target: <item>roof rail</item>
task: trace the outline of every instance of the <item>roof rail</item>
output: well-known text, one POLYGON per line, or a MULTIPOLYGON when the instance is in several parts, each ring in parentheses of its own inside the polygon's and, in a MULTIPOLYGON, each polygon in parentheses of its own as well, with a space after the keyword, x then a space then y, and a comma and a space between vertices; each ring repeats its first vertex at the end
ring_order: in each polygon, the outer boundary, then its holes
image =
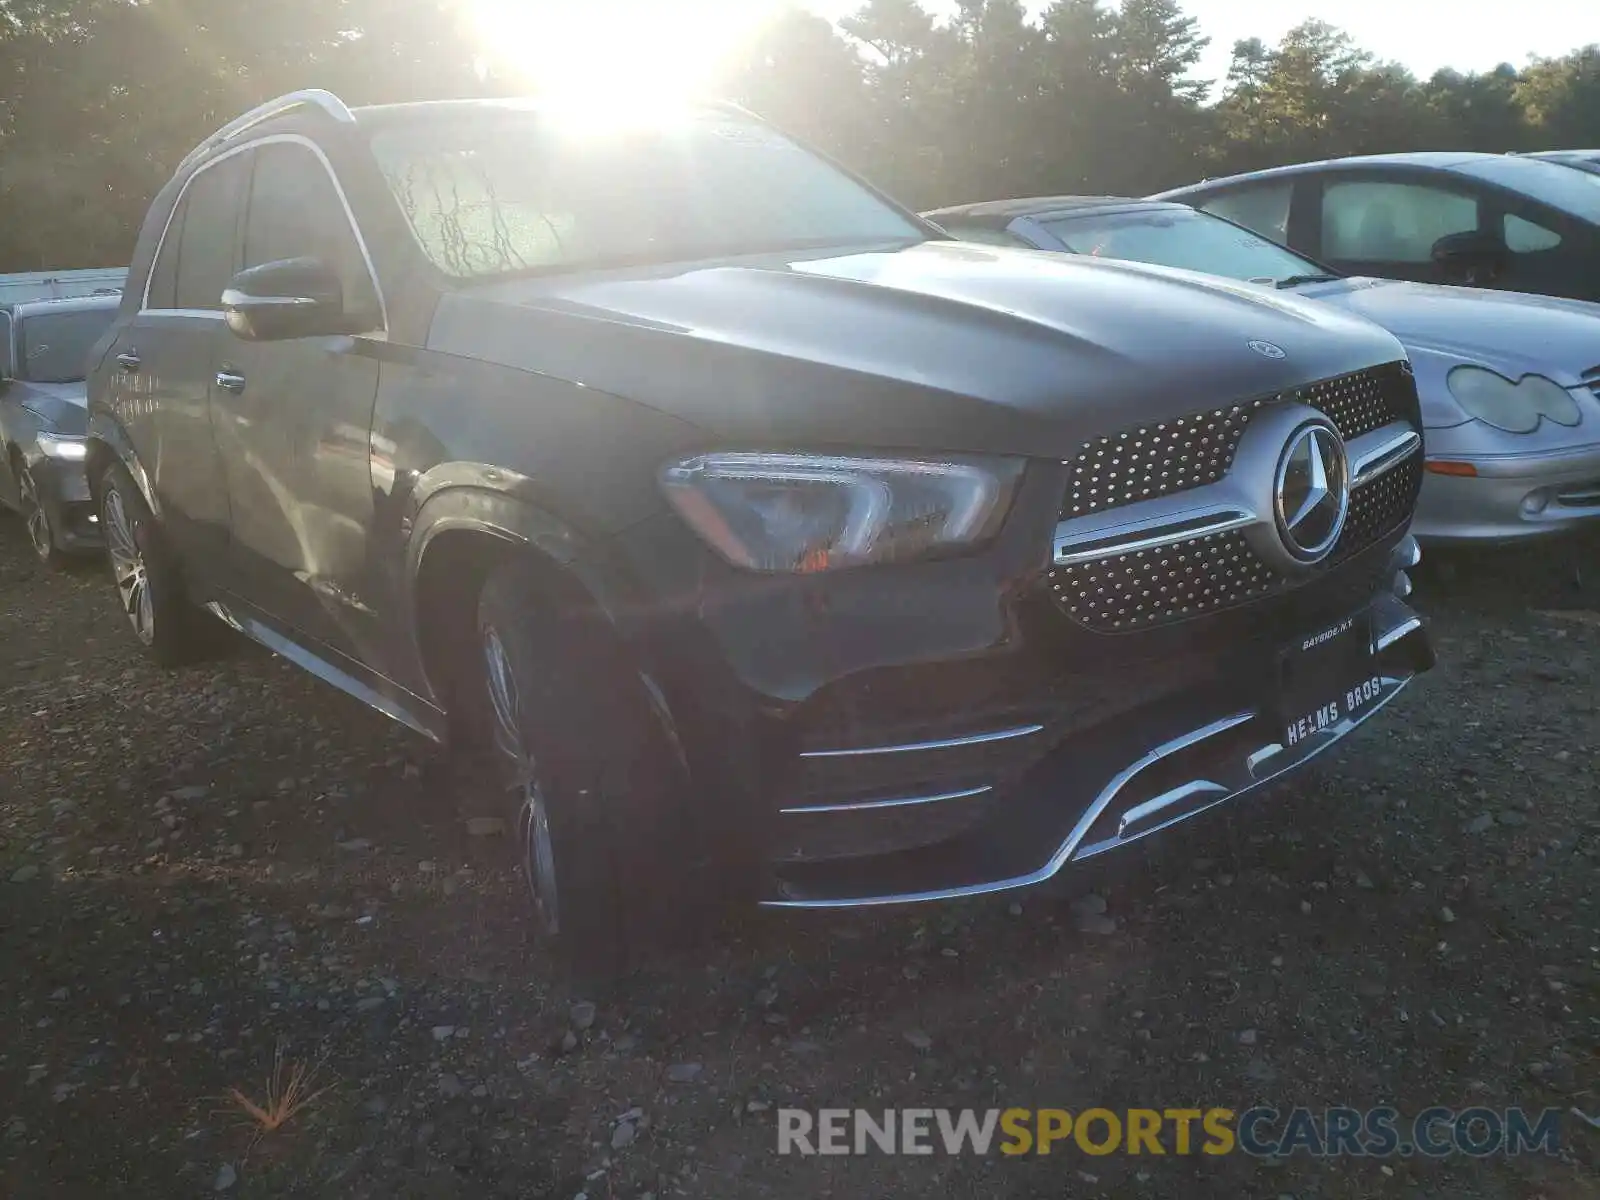
POLYGON ((178 168, 180 172, 205 153, 237 137, 255 126, 297 109, 304 109, 321 112, 339 124, 354 124, 355 118, 350 109, 333 93, 320 89, 307 89, 288 93, 254 108, 230 122, 205 139, 183 159, 178 168))

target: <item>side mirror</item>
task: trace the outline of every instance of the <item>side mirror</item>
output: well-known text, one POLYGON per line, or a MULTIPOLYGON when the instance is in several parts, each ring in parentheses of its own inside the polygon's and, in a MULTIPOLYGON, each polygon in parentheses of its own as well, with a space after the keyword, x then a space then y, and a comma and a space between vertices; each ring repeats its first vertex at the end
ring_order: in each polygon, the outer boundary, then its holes
POLYGON ((236 274, 221 295, 222 308, 229 328, 241 339, 252 341, 272 341, 349 332, 352 324, 345 311, 342 285, 337 273, 318 258, 296 258, 260 264, 236 274))
POLYGON ((1508 266, 1509 250, 1499 238, 1477 231, 1466 231, 1441 237, 1433 245, 1431 253, 1434 262, 1445 270, 1450 281, 1479 286, 1489 286, 1508 266))

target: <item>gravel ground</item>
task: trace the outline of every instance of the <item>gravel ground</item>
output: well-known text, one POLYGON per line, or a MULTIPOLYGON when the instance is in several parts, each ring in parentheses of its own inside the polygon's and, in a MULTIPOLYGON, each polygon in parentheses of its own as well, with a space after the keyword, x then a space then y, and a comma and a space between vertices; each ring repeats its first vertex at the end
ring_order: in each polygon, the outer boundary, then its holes
POLYGON ((1573 582, 1574 564, 1600 562, 1593 545, 1461 563, 1423 588, 1442 666, 1292 786, 1197 822, 1095 883, 1109 921, 1083 920, 1082 887, 940 909, 817 918, 742 916, 699 956, 596 995, 562 985, 526 933, 517 881, 489 802, 461 791, 427 745, 272 657, 246 650, 223 662, 168 675, 141 660, 98 570, 43 574, 9 519, 0 528, 0 1195, 454 1197, 952 1197, 1584 1197, 1600 1195, 1600 1133, 1567 1120, 1562 1157, 1385 1161, 1128 1156, 779 1158, 772 1106, 1135 1107, 1287 1105, 1600 1107, 1600 688, 1596 581, 1573 582), (276 1058, 311 1071, 307 1104, 279 1129, 262 1134, 229 1089, 261 1103, 276 1058))

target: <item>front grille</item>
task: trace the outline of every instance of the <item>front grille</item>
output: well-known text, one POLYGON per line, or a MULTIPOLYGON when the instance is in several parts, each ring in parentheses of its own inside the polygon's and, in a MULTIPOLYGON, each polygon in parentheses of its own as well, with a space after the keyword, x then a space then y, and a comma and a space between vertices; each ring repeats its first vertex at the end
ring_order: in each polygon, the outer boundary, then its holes
POLYGON ((1600 365, 1589 369, 1582 374, 1581 378, 1583 386, 1589 388, 1596 396, 1600 398, 1600 365))
POLYGON ((1198 616, 1270 595, 1284 580, 1258 559, 1241 532, 1233 531, 1153 549, 1056 569, 1051 572, 1052 596, 1072 619, 1097 631, 1118 631, 1198 616))
POLYGON ((1061 514, 1064 520, 1190 489, 1218 481, 1226 473, 1252 416, 1267 403, 1300 402, 1324 412, 1347 441, 1400 419, 1419 426, 1414 383, 1406 364, 1395 362, 1325 380, 1285 393, 1194 413, 1165 422, 1135 427, 1085 443, 1077 456, 1069 461, 1061 514))
POLYGON ((1424 468, 1423 454, 1416 453, 1371 483, 1353 492, 1345 528, 1329 561, 1335 562, 1362 549, 1393 531, 1410 517, 1421 484, 1424 468))
POLYGON ((1336 426, 1347 441, 1399 420, 1419 425, 1413 376, 1404 363, 1397 362, 1319 382, 1284 396, 1285 400, 1296 400, 1322 411, 1336 426))
POLYGON ((1257 400, 1132 429, 1086 443, 1079 455, 1068 463, 1068 479, 1062 517, 1079 516, 1196 487, 1219 480, 1227 472, 1252 413, 1265 401, 1257 400))
MULTIPOLYGON (((1349 440, 1399 420, 1420 426, 1413 376, 1403 363, 1394 363, 1315 383, 1276 398, 1236 405, 1152 427, 1142 427, 1089 443, 1071 464, 1062 514, 1065 519, 1203 485, 1219 479, 1229 466, 1249 419, 1267 403, 1300 402, 1321 410, 1349 440)), ((1232 531, 1090 562, 1054 567, 1048 574, 1052 599, 1074 622, 1099 632, 1122 632, 1189 619, 1258 601, 1289 589, 1293 583, 1258 559, 1242 532, 1232 531)), ((1419 453, 1353 494, 1345 530, 1327 562, 1331 566, 1396 530, 1410 515, 1421 483, 1423 458, 1419 453)))

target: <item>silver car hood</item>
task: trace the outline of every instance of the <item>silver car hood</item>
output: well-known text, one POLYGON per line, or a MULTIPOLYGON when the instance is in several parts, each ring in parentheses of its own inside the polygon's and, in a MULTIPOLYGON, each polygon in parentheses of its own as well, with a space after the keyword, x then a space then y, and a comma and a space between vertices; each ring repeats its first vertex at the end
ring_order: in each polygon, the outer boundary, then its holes
POLYGON ((87 411, 86 382, 56 383, 18 381, 10 385, 15 391, 15 402, 34 413, 60 432, 80 433, 86 426, 87 411))
POLYGON ((1356 277, 1299 287, 1294 294, 1328 303, 1372 320, 1394 334, 1411 353, 1429 352, 1487 366, 1513 379, 1529 373, 1540 373, 1569 388, 1579 385, 1582 375, 1600 365, 1600 304, 1529 294, 1356 277))

